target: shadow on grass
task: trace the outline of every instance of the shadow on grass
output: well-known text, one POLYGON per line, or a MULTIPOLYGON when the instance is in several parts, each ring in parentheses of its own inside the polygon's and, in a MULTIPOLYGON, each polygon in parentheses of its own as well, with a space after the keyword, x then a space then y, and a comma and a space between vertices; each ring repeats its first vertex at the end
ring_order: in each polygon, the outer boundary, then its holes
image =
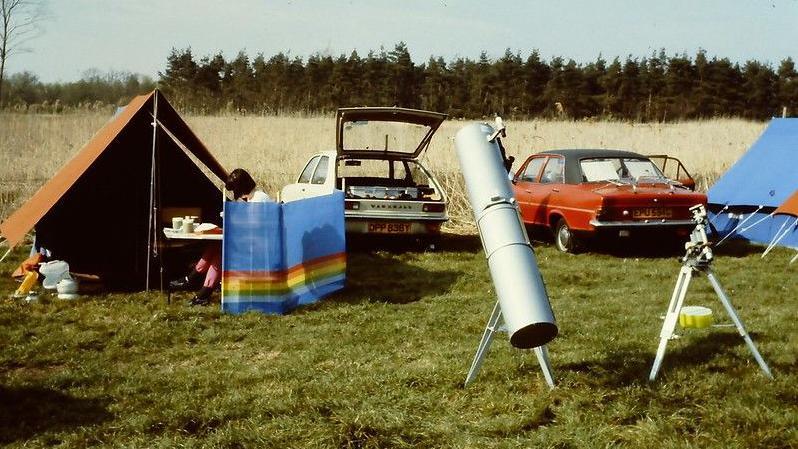
POLYGON ((412 253, 433 252, 438 253, 461 252, 477 252, 482 250, 482 245, 477 235, 449 234, 445 233, 439 236, 431 237, 396 236, 364 235, 347 235, 347 251, 354 254, 377 251, 383 251, 396 254, 403 253, 412 253))
POLYGON ((601 386, 611 388, 618 388, 638 384, 642 384, 646 381, 654 355, 652 351, 647 351, 642 348, 630 347, 612 351, 604 357, 578 362, 562 364, 553 366, 555 373, 559 370, 587 374, 587 384, 595 386, 601 386))
POLYGON ((429 270, 410 264, 397 254, 382 252, 375 253, 349 253, 347 263, 347 281, 345 289, 325 299, 326 302, 356 303, 365 301, 395 304, 404 304, 416 302, 423 298, 441 295, 449 292, 461 273, 444 269, 429 270))
MULTIPOLYGON (((698 366, 706 365, 710 362, 721 357, 731 358, 735 361, 749 360, 757 366, 753 356, 744 340, 733 327, 723 331, 718 330, 710 331, 703 335, 692 336, 688 335, 679 340, 680 344, 675 345, 670 341, 663 366, 669 363, 676 367, 692 368, 698 366), (742 354, 733 353, 730 348, 741 347, 742 354)), ((748 332, 756 346, 761 339, 761 334, 748 332)), ((718 366, 710 365, 707 371, 716 371, 726 369, 718 366)))
MULTIPOLYGON (((599 254, 617 257, 650 258, 673 258, 682 256, 684 252, 684 243, 689 238, 655 233, 620 238, 616 235, 599 234, 587 239, 582 239, 578 250, 579 254, 599 254)), ((535 246, 544 245, 554 246, 553 236, 550 230, 544 228, 527 226, 527 232, 531 239, 535 242, 535 246)))
POLYGON ((14 387, 0 386, 0 443, 10 443, 20 440, 26 440, 45 432, 69 431, 71 429, 97 424, 110 420, 112 416, 107 409, 108 401, 103 399, 89 399, 77 398, 52 389, 40 387, 14 387))
MULTIPOLYGON (((727 369, 711 362, 722 357, 738 360, 749 359, 755 363, 752 355, 736 330, 730 330, 729 332, 711 331, 704 335, 685 336, 681 339, 669 342, 663 363, 658 374, 660 376, 673 369, 692 369, 706 366, 709 372, 727 369), (730 349, 742 345, 746 354, 740 355, 732 353, 730 349)), ((553 366, 554 370, 561 370, 587 374, 587 385, 614 388, 647 384, 648 378, 656 353, 656 344, 648 348, 629 347, 610 351, 606 356, 584 361, 553 366)), ((752 333, 751 337, 757 343, 758 336, 752 333)))
POLYGON ((594 241, 588 247, 589 251, 620 257, 649 258, 677 258, 683 256, 685 252, 684 245, 688 238, 679 238, 671 236, 656 235, 621 238, 606 238, 594 241))
POLYGON ((761 254, 765 251, 765 246, 755 245, 743 240, 727 240, 718 247, 714 247, 713 250, 715 254, 721 256, 741 258, 757 254, 761 254))
POLYGON ((449 253, 456 253, 461 252, 476 253, 483 250, 483 246, 479 236, 475 234, 471 235, 463 234, 445 234, 442 238, 436 252, 449 253))

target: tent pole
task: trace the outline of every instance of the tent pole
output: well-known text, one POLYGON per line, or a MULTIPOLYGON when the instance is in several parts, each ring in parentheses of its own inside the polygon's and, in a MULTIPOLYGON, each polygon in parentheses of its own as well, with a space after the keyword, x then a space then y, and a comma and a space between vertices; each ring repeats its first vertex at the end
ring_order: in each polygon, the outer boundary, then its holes
MULTIPOLYGON (((0 257, 0 262, 1 262, 9 255, 13 248, 13 246, 11 245, 9 245, 9 249, 6 251, 2 257, 0 257)), ((7 239, 3 238, 1 239, 0 240, 0 245, 1 245, 7 242, 7 239)))
POLYGON ((146 270, 145 291, 150 291, 150 274, 153 244, 156 239, 156 235, 157 229, 154 229, 155 211, 155 174, 156 152, 156 143, 158 116, 158 90, 154 91, 154 110, 152 126, 153 128, 152 140, 151 159, 150 187, 148 225, 146 270))
POLYGON ((1 262, 11 253, 12 249, 10 246, 9 248, 1 258, 0 256, 0 262, 1 262))

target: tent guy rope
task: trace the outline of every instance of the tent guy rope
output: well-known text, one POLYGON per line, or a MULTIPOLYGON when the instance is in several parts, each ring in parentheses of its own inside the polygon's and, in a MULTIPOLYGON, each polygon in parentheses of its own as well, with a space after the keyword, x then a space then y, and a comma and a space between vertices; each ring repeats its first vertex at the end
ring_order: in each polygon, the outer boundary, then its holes
POLYGON ((791 230, 795 229, 798 225, 798 217, 792 224, 792 225, 784 229, 788 222, 786 221, 783 223, 772 242, 769 245, 761 257, 764 258, 782 239, 788 235, 791 230))
MULTIPOLYGON (((754 217, 756 213, 760 211, 763 207, 761 204, 759 207, 746 218, 742 221, 733 229, 728 233, 719 241, 713 246, 717 247, 720 246, 722 242, 723 242, 731 236, 735 234, 737 230, 738 230, 749 220, 754 217)), ((763 220, 759 220, 759 221, 748 227, 750 228, 763 220)), ((723 208, 726 209, 728 206, 723 208)), ((720 215, 718 214, 716 217, 720 215)))
MULTIPOLYGON (((763 222, 768 219, 771 218, 775 215, 775 211, 760 219, 748 226, 742 229, 743 233, 744 232, 763 222)), ((755 211, 752 215, 756 213, 755 211)))

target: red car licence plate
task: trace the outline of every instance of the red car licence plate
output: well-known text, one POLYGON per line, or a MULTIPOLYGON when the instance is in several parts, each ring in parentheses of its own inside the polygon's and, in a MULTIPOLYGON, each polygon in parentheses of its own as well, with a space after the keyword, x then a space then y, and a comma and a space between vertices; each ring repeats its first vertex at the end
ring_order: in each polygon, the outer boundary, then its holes
POLYGON ((632 217, 635 219, 666 218, 673 218, 673 211, 671 208, 651 207, 649 208, 640 208, 632 210, 632 217))
POLYGON ((410 233, 411 223, 403 223, 381 222, 369 222, 368 225, 368 233, 391 234, 405 234, 410 233))

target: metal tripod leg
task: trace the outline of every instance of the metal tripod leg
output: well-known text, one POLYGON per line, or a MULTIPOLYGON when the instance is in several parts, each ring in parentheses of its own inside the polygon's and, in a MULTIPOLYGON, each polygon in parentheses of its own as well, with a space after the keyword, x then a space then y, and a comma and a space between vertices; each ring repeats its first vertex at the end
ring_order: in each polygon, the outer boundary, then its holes
POLYGON ((472 363, 463 386, 466 387, 474 380, 480 369, 486 354, 489 349, 495 334, 500 329, 498 329, 501 318, 501 310, 499 302, 497 301, 491 314, 472 363))
POLYGON ((772 374, 767 364, 762 357, 750 336, 745 329, 743 324, 719 282, 710 268, 706 268, 705 273, 718 296, 725 308, 727 313, 734 323, 739 333, 745 341, 760 367, 767 377, 773 379, 772 374))
POLYGON ((545 345, 538 347, 534 348, 535 353, 547 384, 548 384, 550 388, 554 388, 554 382, 548 356, 548 351, 545 345))
MULTIPOLYGON (((494 337, 496 333, 502 330, 502 316, 499 302, 497 301, 494 307, 483 334, 478 348, 463 386, 467 387, 476 377, 480 369, 494 337)), ((534 348, 534 350, 545 379, 550 388, 554 388, 554 382, 547 349, 545 345, 534 348)))
POLYGON ((685 299, 692 276, 693 268, 687 265, 683 265, 678 275, 676 285, 669 304, 668 309, 660 335, 660 340, 657 352, 649 377, 649 381, 654 381, 664 358, 668 341, 673 335, 678 318, 685 299))

